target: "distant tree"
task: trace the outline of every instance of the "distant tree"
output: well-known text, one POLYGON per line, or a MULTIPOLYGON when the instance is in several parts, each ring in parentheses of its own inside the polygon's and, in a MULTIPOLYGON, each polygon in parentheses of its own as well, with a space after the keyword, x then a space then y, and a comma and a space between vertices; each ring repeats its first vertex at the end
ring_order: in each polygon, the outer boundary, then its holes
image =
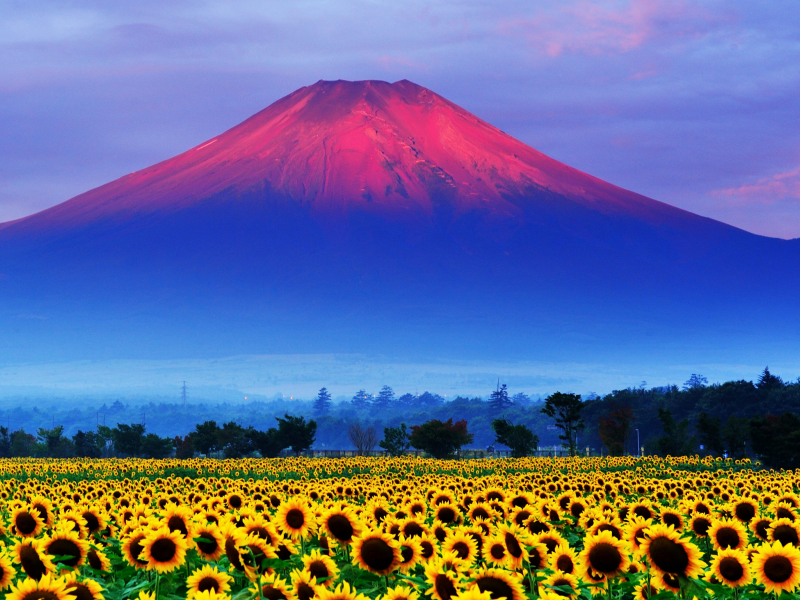
POLYGON ((759 378, 757 385, 759 390, 768 390, 781 388, 785 385, 781 378, 770 373, 768 367, 766 367, 759 378))
POLYGON ((602 443, 608 449, 610 456, 622 456, 625 454, 628 437, 631 429, 631 425, 635 418, 633 411, 630 405, 622 405, 613 403, 607 415, 599 419, 598 426, 598 432, 602 443))
POLYGON ((545 399, 545 405, 540 411, 555 420, 555 426, 563 432, 558 436, 564 446, 568 446, 570 456, 575 456, 577 452, 577 434, 584 429, 585 423, 581 415, 583 407, 580 395, 556 392, 545 399))
POLYGON ((161 459, 170 455, 174 448, 172 439, 167 437, 161 437, 153 433, 149 433, 144 436, 141 443, 141 455, 146 458, 161 459))
POLYGON ((365 390, 361 389, 351 398, 351 403, 354 408, 358 410, 364 410, 368 408, 370 403, 370 396, 365 390))
POLYGON ((181 459, 188 459, 193 457, 194 455, 193 433, 190 433, 185 436, 174 436, 173 443, 175 450, 176 458, 181 459))
POLYGON ((704 447, 706 451, 716 457, 720 457, 724 454, 725 448, 725 444, 722 437, 721 422, 719 418, 711 417, 705 412, 701 412, 698 418, 696 428, 698 435, 699 441, 704 447))
POLYGON ((36 445, 36 437, 26 432, 21 428, 11 434, 11 457, 28 457, 32 456, 36 445))
POLYGON ((329 412, 331 405, 331 395, 325 387, 322 387, 319 391, 317 396, 314 401, 313 405, 314 413, 317 415, 323 415, 329 412))
POLYGON ((461 420, 454 423, 451 418, 444 422, 434 418, 420 425, 416 425, 412 427, 409 439, 411 446, 428 453, 435 458, 446 458, 459 451, 463 446, 472 442, 474 438, 473 434, 468 432, 466 420, 461 420))
POLYGON ((750 431, 749 419, 738 417, 731 415, 727 420, 722 432, 727 448, 728 456, 735 459, 740 459, 746 457, 746 441, 749 439, 750 431))
POLYGON ((515 394, 511 397, 512 403, 521 406, 527 406, 532 402, 529 396, 523 392, 519 392, 515 394))
POLYGON ((218 449, 219 437, 220 428, 215 421, 210 420, 195 426, 195 430, 193 434, 193 445, 196 450, 207 456, 212 452, 218 449))
POLYGON ((662 456, 686 456, 694 454, 696 445, 695 439, 689 436, 689 422, 687 418, 677 423, 669 409, 658 409, 658 417, 662 424, 663 434, 657 441, 658 452, 662 456))
POLYGON ((258 450, 262 457, 267 458, 273 458, 278 456, 287 445, 276 428, 272 427, 265 431, 261 431, 255 430, 250 434, 253 446, 258 450))
POLYGON ((285 447, 291 447, 296 456, 302 452, 310 449, 316 438, 317 423, 313 420, 306 422, 304 417, 293 416, 285 414, 284 418, 276 418, 279 425, 278 430, 285 447))
POLYGON ((98 458, 102 457, 105 444, 104 440, 96 433, 91 431, 85 432, 79 430, 72 438, 72 440, 75 452, 75 456, 82 458, 98 458))
POLYGON ((397 400, 397 405, 402 409, 406 410, 412 406, 416 403, 417 397, 409 393, 401 395, 397 400))
POLYGON ((145 426, 142 424, 119 424, 111 430, 114 443, 115 451, 120 454, 130 456, 136 456, 140 453, 145 432, 145 426))
POLYGON ((72 444, 70 440, 63 436, 63 426, 57 426, 51 429, 38 428, 37 437, 40 442, 46 446, 46 456, 53 458, 65 458, 70 456, 73 452, 72 444))
POLYGON ((506 384, 500 385, 498 380, 497 389, 491 393, 489 401, 489 406, 495 414, 499 414, 512 405, 512 402, 509 397, 506 384))
POLYGON ((363 427, 360 423, 356 422, 350 424, 348 431, 348 437, 350 441, 357 450, 358 455, 364 455, 373 450, 378 442, 376 429, 373 426, 363 427))
POLYGON ((506 419, 496 419, 492 421, 492 427, 496 436, 495 442, 503 445, 509 448, 512 456, 517 458, 531 455, 538 446, 539 439, 528 427, 523 424, 514 425, 506 419))
POLYGON ((391 408, 395 403, 395 395, 393 389, 389 386, 384 385, 381 389, 376 398, 374 398, 373 403, 375 407, 381 410, 385 410, 391 408))
POLYGON ((11 458, 11 439, 8 428, 0 426, 0 458, 11 458))
POLYGON ((251 442, 252 438, 249 433, 245 428, 233 421, 224 424, 219 431, 218 438, 218 446, 223 452, 226 458, 233 458, 238 459, 253 451, 253 447, 251 442))
POLYGON ((696 374, 692 374, 688 380, 684 383, 683 388, 685 390, 691 390, 705 388, 708 384, 707 378, 701 375, 696 374))
POLYGON ((106 457, 110 455, 110 451, 113 446, 113 441, 114 437, 112 428, 102 425, 98 425, 96 434, 99 446, 101 450, 102 456, 106 457))
POLYGON ((795 469, 800 467, 800 419, 797 415, 787 412, 780 416, 769 415, 753 418, 750 422, 750 430, 753 451, 757 454, 763 465, 768 468, 779 469, 795 469))
POLYGON ((418 397, 417 396, 416 403, 417 405, 423 407, 433 407, 439 405, 443 403, 443 398, 439 395, 426 391, 418 397))
POLYGON ((379 444, 389 455, 395 457, 403 455, 408 451, 410 446, 409 437, 409 433, 405 423, 401 423, 400 427, 384 427, 384 438, 379 444))

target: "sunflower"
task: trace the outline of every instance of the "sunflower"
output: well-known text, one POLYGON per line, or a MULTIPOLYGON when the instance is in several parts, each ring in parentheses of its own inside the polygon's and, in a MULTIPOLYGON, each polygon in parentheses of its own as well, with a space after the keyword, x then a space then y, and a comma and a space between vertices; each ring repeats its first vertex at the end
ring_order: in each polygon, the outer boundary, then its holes
POLYGON ((749 527, 753 534, 762 541, 767 541, 769 537, 769 528, 773 520, 767 517, 757 516, 750 522, 749 527))
POLYGON ((492 600, 492 596, 490 592, 483 592, 477 588, 473 588, 468 590, 463 590, 459 593, 452 597, 455 600, 492 600))
POLYGON ((457 524, 461 519, 458 508, 453 502, 446 502, 436 506, 433 510, 434 519, 439 521, 444 524, 457 524))
POLYGON ((454 552, 460 559, 466 563, 471 564, 475 561, 478 554, 478 547, 475 540, 463 530, 458 529, 450 533, 441 546, 443 552, 454 552))
POLYGON ((0 554, 0 590, 4 590, 9 587, 16 574, 16 570, 12 565, 11 561, 5 556, 0 554))
POLYGON ((335 580, 339 574, 339 570, 334 561, 328 556, 324 555, 318 550, 313 550, 308 554, 304 555, 302 559, 304 566, 303 570, 316 579, 317 583, 329 588, 335 586, 335 580))
POLYGON ((103 589, 99 583, 93 579, 85 578, 78 580, 77 574, 73 572, 67 575, 64 579, 69 594, 74 596, 75 600, 104 600, 103 589))
POLYGON ((584 540, 584 548, 579 557, 582 573, 601 574, 608 579, 612 579, 628 569, 630 564, 628 548, 626 543, 616 538, 608 531, 604 531, 593 536, 587 536, 584 540))
POLYGON ((553 574, 544 579, 541 583, 542 587, 555 597, 574 596, 579 595, 579 580, 575 575, 555 569, 553 574), (572 592, 567 592, 565 588, 570 588, 572 592))
POLYGON ((425 580, 430 587, 427 593, 435 600, 450 600, 460 592, 463 587, 460 571, 455 568, 447 567, 442 559, 437 559, 428 563, 425 568, 425 580))
POLYGON ((260 597, 267 600, 296 600, 292 586, 288 584, 285 580, 275 573, 263 574, 259 577, 258 586, 260 586, 260 594, 259 588, 255 586, 250 589, 256 597, 260 597))
POLYGON ((96 571, 109 572, 111 565, 110 561, 103 551, 94 547, 90 547, 87 553, 86 560, 87 565, 96 571))
POLYGON ((18 507, 12 511, 10 520, 12 532, 19 537, 28 538, 33 538, 39 535, 44 528, 45 524, 40 515, 39 511, 30 507, 18 507))
POLYGON ((147 535, 142 532, 136 532, 124 540, 121 548, 122 554, 129 564, 138 569, 146 569, 149 563, 144 558, 142 554, 143 548, 143 543, 147 535))
POLYGON ((52 561, 56 564, 65 566, 69 568, 75 568, 84 564, 89 548, 88 543, 80 539, 78 534, 65 528, 59 528, 50 536, 44 539, 42 546, 46 554, 50 556, 52 561))
POLYGON ((192 523, 191 519, 192 515, 191 510, 184 506, 170 506, 166 511, 162 519, 162 525, 167 527, 172 532, 178 532, 184 539, 190 549, 194 544, 193 540, 192 523))
POLYGON ((678 510, 667 508, 661 510, 659 517, 662 524, 673 527, 676 531, 680 531, 684 528, 683 516, 678 510))
POLYGON ((723 519, 721 520, 714 520, 708 534, 716 550, 731 549, 742 549, 747 543, 748 538, 745 528, 738 520, 723 519))
POLYGON ((318 585, 316 579, 305 570, 295 569, 291 574, 291 581, 292 589, 297 600, 312 600, 317 595, 318 591, 322 586, 318 585))
POLYGON ((507 563, 507 552, 504 537, 496 535, 488 539, 483 546, 483 560, 489 565, 495 567, 504 567, 507 563))
POLYGON ((554 571, 560 571, 567 574, 575 574, 577 571, 578 557, 573 549, 566 546, 560 546, 553 553, 548 556, 549 567, 554 571))
POLYGON ((653 569, 660 573, 666 573, 691 577, 696 577, 703 572, 704 564, 700 559, 700 551, 694 544, 681 538, 673 528, 657 523, 646 530, 646 539, 641 543, 641 548, 653 569))
POLYGON ((42 540, 28 539, 24 539, 17 542, 12 549, 12 553, 14 562, 20 564, 27 576, 35 580, 39 580, 47 574, 55 571, 55 566, 49 558, 43 548, 42 540))
POLYGON ((316 598, 319 600, 369 600, 365 595, 356 593, 355 588, 352 588, 348 582, 343 582, 334 589, 320 588, 316 598))
POLYGON ((285 534, 294 539, 303 539, 307 538, 313 528, 313 517, 305 502, 294 498, 281 504, 274 517, 279 529, 285 534))
POLYGON ((532 538, 532 541, 543 544, 547 549, 548 554, 552 553, 560 546, 568 545, 568 543, 558 532, 553 531, 540 534, 532 538))
POLYGON ((747 498, 738 498, 732 505, 732 510, 734 517, 745 524, 749 524, 758 514, 758 505, 754 500, 747 498))
POLYGON ((417 518, 411 517, 399 521, 399 531, 402 536, 409 537, 420 537, 427 531, 423 521, 417 518))
MULTIPOLYGON (((353 511, 348 507, 338 507, 328 510, 321 518, 321 525, 329 537, 335 540, 342 545, 350 545, 354 539, 360 535, 362 530, 360 524, 353 511)), ((380 523, 389 514, 379 506, 378 507, 384 512, 379 521, 376 517, 376 522, 380 523)))
POLYGON ((82 538, 86 538, 89 534, 87 522, 79 513, 70 510, 69 512, 61 513, 59 520, 59 525, 70 528, 78 534, 82 538))
POLYGON ((499 569, 485 567, 476 573, 472 582, 468 584, 467 589, 476 588, 483 592, 489 592, 494 600, 522 600, 526 598, 522 584, 522 575, 517 573, 499 569))
POLYGON ((220 532, 223 538, 223 550, 231 565, 236 569, 240 571, 244 571, 244 566, 241 561, 239 553, 239 547, 244 538, 243 533, 231 523, 227 523, 220 532))
POLYGON ((421 550, 421 554, 420 561, 430 561, 436 554, 438 541, 429 532, 420 537, 419 542, 421 550))
POLYGON ((708 537, 713 521, 711 517, 701 513, 702 514, 697 514, 690 520, 689 528, 697 537, 702 538, 708 537))
POLYGON ((92 534, 104 530, 107 526, 107 516, 98 508, 85 506, 80 509, 79 513, 86 522, 89 533, 92 534))
POLYGON ((354 540, 352 562, 361 568, 377 575, 385 575, 393 571, 402 561, 399 543, 387 534, 374 530, 364 534, 354 540))
POLYGON ((6 595, 6 600, 75 600, 73 596, 67 591, 65 582, 59 578, 55 578, 49 574, 45 574, 39 579, 29 578, 22 581, 17 585, 12 585, 9 591, 6 595))
POLYGON ((506 548, 508 565, 513 571, 521 568, 523 562, 526 558, 524 548, 530 541, 530 536, 527 531, 515 524, 500 523, 497 528, 497 535, 502 537, 506 548))
POLYGON ((166 526, 151 532, 141 543, 142 547, 140 558, 148 562, 148 569, 153 569, 160 573, 172 572, 184 563, 187 546, 186 541, 178 531, 171 532, 166 526))
POLYGON ((242 540, 241 544, 238 547, 240 561, 248 578, 252 581, 256 580, 258 575, 269 573, 269 569, 264 564, 264 560, 279 558, 275 548, 266 543, 267 542, 255 534, 251 534, 242 540))
POLYGON ((395 587, 388 589, 386 593, 380 597, 380 600, 419 600, 419 594, 411 588, 404 585, 400 585, 395 587))
POLYGON ((625 533, 624 538, 629 544, 633 551, 636 553, 640 552, 641 543, 646 539, 646 530, 653 525, 652 520, 645 519, 637 515, 632 515, 625 528, 625 533))
POLYGON ((215 592, 224 594, 230 592, 230 583, 233 578, 226 573, 219 571, 216 566, 207 565, 195 570, 186 580, 187 594, 187 598, 190 599, 199 592, 210 590, 215 592))
POLYGON ((771 542, 780 542, 784 545, 792 545, 797 547, 800 541, 800 525, 786 518, 782 518, 776 520, 771 523, 768 529, 768 540, 771 542))
POLYGON ((211 589, 202 591, 195 594, 193 598, 195 600, 226 600, 230 597, 224 594, 218 593, 211 589))
POLYGON ((793 592, 800 581, 800 550, 790 545, 783 546, 779 541, 771 544, 767 543, 762 545, 753 557, 752 568, 758 582, 764 586, 767 593, 775 593, 779 595, 784 591, 793 592))
POLYGON ((722 582, 730 587, 740 587, 749 584, 751 580, 751 576, 748 558, 745 553, 740 550, 730 549, 725 549, 719 551, 712 561, 711 568, 711 572, 722 582))
MULTIPOLYGON (((532 570, 539 570, 546 567, 548 558, 548 552, 547 548, 544 544, 537 541, 533 541, 528 544, 526 552, 526 561, 532 570)), ((559 548, 557 547, 554 552, 559 548)))
POLYGON ((55 517, 52 503, 48 498, 41 496, 35 496, 30 501, 30 507, 38 512, 45 526, 50 528, 54 523, 55 517))
POLYGON ((196 549, 203 559, 212 562, 217 560, 223 554, 225 545, 223 537, 218 527, 210 523, 203 525, 195 525, 193 535, 196 549))

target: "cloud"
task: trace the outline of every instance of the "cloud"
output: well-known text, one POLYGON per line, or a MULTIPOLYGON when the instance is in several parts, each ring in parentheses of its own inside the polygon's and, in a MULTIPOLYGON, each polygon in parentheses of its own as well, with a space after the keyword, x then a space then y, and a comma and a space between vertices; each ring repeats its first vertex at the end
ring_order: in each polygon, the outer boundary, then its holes
POLYGON ((561 3, 552 8, 541 4, 537 14, 526 18, 517 18, 504 21, 499 30, 507 35, 522 35, 530 46, 551 57, 572 53, 596 55, 625 53, 654 41, 674 41, 687 38, 699 38, 723 23, 730 22, 733 18, 730 12, 714 11, 695 3, 664 0, 633 0, 626 2, 609 0, 602 2, 577 1, 561 3))
POLYGON ((715 197, 726 197, 745 202, 755 202, 763 204, 770 204, 788 199, 795 200, 800 200, 800 165, 797 168, 759 179, 752 183, 747 183, 740 186, 711 191, 711 195, 715 197))

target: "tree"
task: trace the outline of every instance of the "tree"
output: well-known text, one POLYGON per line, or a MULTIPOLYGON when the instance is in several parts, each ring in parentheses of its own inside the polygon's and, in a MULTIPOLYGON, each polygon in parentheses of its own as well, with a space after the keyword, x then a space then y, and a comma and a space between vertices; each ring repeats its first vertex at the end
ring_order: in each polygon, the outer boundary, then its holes
POLYGON ((240 458, 253 451, 253 447, 251 442, 252 438, 246 429, 233 421, 224 424, 218 434, 218 446, 223 452, 226 458, 240 458))
POLYGON ((55 458, 64 458, 70 456, 73 450, 72 445, 69 439, 63 436, 63 426, 58 426, 51 429, 38 428, 37 435, 38 440, 46 446, 46 453, 48 457, 55 458))
POLYGON ((8 428, 0 426, 0 458, 11 458, 11 439, 8 428))
POLYGON ((395 395, 393 390, 391 387, 384 385, 381 389, 376 398, 374 398, 373 403, 375 407, 384 410, 390 408, 395 402, 395 395))
POLYGON ((12 457, 28 457, 33 455, 33 452, 36 445, 36 437, 24 431, 24 429, 20 429, 11 434, 11 453, 12 457))
POLYGON ((696 446, 696 440, 688 435, 689 423, 688 419, 684 419, 677 423, 670 410, 660 408, 658 411, 658 417, 662 424, 664 435, 657 440, 658 451, 661 456, 687 456, 693 454, 696 446))
POLYGON ((195 426, 195 431, 193 434, 193 444, 195 449, 207 456, 213 451, 218 450, 219 436, 220 429, 214 420, 210 420, 195 426))
POLYGON ((735 459, 740 459, 746 457, 746 442, 749 437, 750 428, 748 419, 731 415, 727 420, 722 433, 727 448, 728 456, 735 459))
POLYGON ((360 423, 356 422, 350 424, 348 431, 348 436, 350 441, 356 449, 360 456, 372 451, 377 444, 377 433, 374 427, 362 427, 360 423))
POLYGON ((153 433, 149 433, 144 436, 141 443, 141 455, 146 458, 161 459, 170 455, 174 448, 172 439, 167 437, 161 437, 153 433))
POLYGON ((313 403, 313 408, 316 415, 323 415, 329 412, 331 404, 331 395, 324 386, 319 390, 318 394, 313 403))
POLYGON ((540 411, 555 420, 555 426, 562 431, 558 438, 568 447, 570 456, 575 456, 577 452, 577 434, 584 429, 585 423, 581 416, 583 405, 580 395, 556 392, 545 399, 545 405, 540 411))
POLYGON ((313 420, 306 422, 304 417, 293 416, 285 414, 284 418, 276 418, 279 425, 278 430, 285 447, 291 447, 296 456, 303 451, 310 449, 316 438, 317 423, 313 420))
POLYGON ((99 447, 103 456, 109 456, 110 452, 109 446, 113 446, 113 431, 111 428, 104 425, 99 425, 96 432, 99 447))
POLYGON ((776 469, 794 469, 800 467, 800 417, 788 412, 779 417, 771 415, 753 418, 750 423, 750 430, 753 450, 758 456, 765 467, 776 469))
POLYGON ((351 398, 351 403, 354 408, 358 410, 362 410, 367 409, 370 403, 370 396, 365 390, 361 389, 351 398))
POLYGON ((598 430, 599 436, 603 444, 608 450, 611 456, 624 456, 627 445, 628 436, 630 432, 632 422, 635 418, 630 405, 622 405, 614 403, 607 415, 599 419, 598 426, 598 430))
POLYGON ((700 442, 709 453, 716 457, 721 457, 725 451, 725 444, 723 441, 721 429, 721 422, 719 418, 713 418, 708 416, 706 412, 701 412, 698 418, 697 425, 697 431, 700 442))
POLYGON ((194 457, 194 446, 193 441, 194 433, 190 433, 185 436, 174 436, 173 442, 176 452, 176 458, 181 459, 188 459, 194 457))
POLYGON ((496 415, 502 412, 513 404, 509 398, 506 384, 500 385, 498 379, 498 385, 496 390, 491 393, 489 401, 489 405, 496 415))
POLYGON ((705 388, 708 384, 707 378, 701 375, 696 374, 692 374, 688 380, 684 383, 683 387, 684 391, 688 390, 692 390, 705 388))
POLYGON ((408 450, 410 445, 409 440, 409 434, 405 423, 401 423, 400 427, 384 427, 384 438, 379 444, 390 456, 397 457, 405 454, 408 450))
POLYGON ((527 406, 532 402, 529 396, 523 392, 516 393, 511 399, 512 403, 521 406, 527 406))
POLYGON ((129 456, 136 456, 140 453, 146 427, 142 424, 118 424, 115 428, 111 430, 114 442, 114 446, 117 453, 129 456))
POLYGON ((467 420, 461 420, 454 423, 451 418, 444 422, 434 418, 420 425, 416 425, 412 427, 409 439, 411 446, 428 453, 435 458, 445 458, 451 456, 458 451, 465 445, 471 443, 475 437, 467 431, 467 420))
POLYGON ((85 432, 79 430, 72 438, 72 440, 75 452, 75 456, 82 458, 101 458, 103 453, 104 442, 97 433, 91 431, 85 432))
POLYGON ((771 374, 767 366, 760 376, 756 387, 760 390, 768 390, 780 388, 784 386, 783 380, 779 377, 771 374))
POLYGON ((523 424, 514 425, 506 419, 494 419, 491 426, 496 436, 496 443, 501 444, 509 448, 513 457, 517 458, 530 455, 538 446, 538 437, 528 427, 523 424))
POLYGON ((286 446, 277 428, 272 427, 265 431, 253 430, 250 434, 253 446, 258 450, 262 457, 267 458, 276 458, 286 446))

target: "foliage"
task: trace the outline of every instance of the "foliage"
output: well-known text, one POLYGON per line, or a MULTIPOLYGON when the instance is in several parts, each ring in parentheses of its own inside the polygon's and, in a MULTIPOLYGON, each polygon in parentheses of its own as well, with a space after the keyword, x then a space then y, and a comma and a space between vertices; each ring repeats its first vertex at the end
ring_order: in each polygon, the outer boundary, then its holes
POLYGON ((692 454, 696 446, 696 442, 694 438, 689 436, 689 422, 687 418, 677 423, 670 410, 666 409, 659 409, 659 418, 661 421, 663 429, 663 434, 658 440, 657 445, 660 456, 682 456, 692 454))
POLYGON ((409 449, 410 445, 409 438, 409 434, 405 423, 401 423, 398 427, 384 427, 384 439, 379 442, 379 446, 385 450, 391 457, 399 457, 406 453, 409 449))
POLYGON ((772 415, 754 418, 750 423, 753 449, 760 457, 765 466, 771 468, 795 469, 800 467, 800 417, 790 413, 785 413, 779 417, 772 415))
POLYGON ((512 401, 510 400, 506 384, 500 385, 498 381, 498 386, 496 390, 491 393, 488 404, 491 409, 497 414, 501 413, 512 404, 512 401))
POLYGON ((504 445, 510 449, 512 457, 519 458, 531 455, 538 445, 538 437, 528 427, 523 424, 514 425, 506 419, 497 419, 492 422, 492 427, 496 435, 496 443, 504 445))
POLYGON ((454 422, 450 418, 445 422, 434 419, 419 425, 412 426, 409 438, 410 445, 415 448, 426 452, 435 458, 445 458, 453 455, 466 445, 473 441, 473 435, 467 431, 467 422, 463 420, 454 422))
POLYGON ((329 412, 331 407, 331 395, 325 387, 324 387, 319 390, 318 394, 313 403, 313 408, 316 415, 323 415, 329 412))
POLYGON ((582 409, 581 396, 576 394, 556 392, 546 398, 544 407, 540 411, 555 420, 555 426, 563 432, 558 437, 568 447, 570 456, 575 456, 577 452, 577 435, 585 426, 585 422, 581 416, 582 409))
POLYGON ((375 428, 371 426, 365 427, 358 422, 350 423, 348 430, 348 436, 351 442, 357 451, 358 455, 364 455, 372 451, 378 443, 377 434, 375 428))
POLYGON ((613 404, 608 414, 600 419, 598 426, 600 438, 604 446, 608 449, 610 456, 621 456, 625 453, 627 446, 627 442, 631 427, 631 425, 635 418, 632 408, 628 405, 613 404))
POLYGON ((285 447, 291 447, 297 456, 301 452, 311 448, 314 443, 316 435, 317 425, 316 421, 312 420, 307 423, 304 417, 292 416, 286 413, 283 418, 277 418, 278 424, 278 434, 285 447))

